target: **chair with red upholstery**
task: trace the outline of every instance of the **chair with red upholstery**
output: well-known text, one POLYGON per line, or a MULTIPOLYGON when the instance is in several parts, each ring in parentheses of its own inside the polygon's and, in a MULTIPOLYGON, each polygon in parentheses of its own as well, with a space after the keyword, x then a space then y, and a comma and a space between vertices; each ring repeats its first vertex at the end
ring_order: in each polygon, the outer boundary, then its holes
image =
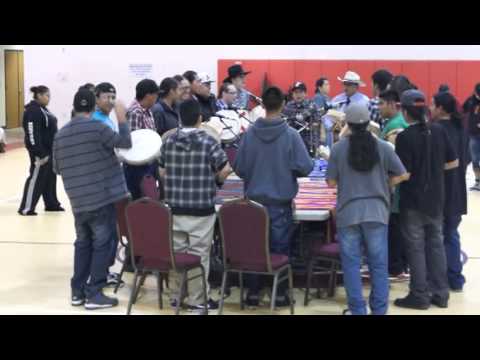
MULTIPOLYGON (((128 205, 126 209, 126 214, 131 250, 132 261, 135 271, 134 279, 127 311, 127 315, 130 314, 132 306, 135 302, 145 275, 151 273, 157 275, 158 294, 159 308, 163 308, 161 283, 164 276, 171 271, 177 271, 181 274, 180 295, 176 310, 178 316, 185 295, 186 283, 201 276, 203 285, 204 303, 207 304, 207 300, 205 270, 201 264, 201 260, 199 256, 183 253, 174 253, 173 241, 172 216, 170 208, 166 205, 151 199, 143 198, 128 205), (187 272, 197 268, 201 269, 201 274, 189 277, 187 272), (143 279, 137 284, 138 275, 143 275, 143 279)), ((206 315, 209 309, 205 308, 206 315)))
POLYGON ((223 313, 224 297, 228 273, 238 273, 240 285, 240 301, 241 309, 244 310, 243 287, 243 274, 262 274, 269 275, 274 277, 271 301, 271 311, 275 311, 275 302, 279 283, 288 280, 290 303, 290 312, 294 315, 293 285, 292 271, 288 256, 270 253, 269 238, 269 219, 267 211, 262 205, 246 199, 241 199, 226 203, 220 208, 218 215, 221 233, 224 267, 222 278, 221 295, 219 310, 219 314, 223 313), (287 273, 283 277, 279 275, 287 273))
MULTIPOLYGON (((340 248, 339 244, 336 240, 336 226, 334 212, 332 212, 329 220, 327 234, 327 242, 326 242, 320 238, 315 238, 309 239, 309 249, 307 257, 307 278, 304 302, 304 306, 308 306, 311 286, 313 276, 327 273, 329 275, 328 288, 328 297, 334 297, 337 285, 337 271, 341 268, 340 248)), ((316 289, 319 294, 321 289, 316 289)))

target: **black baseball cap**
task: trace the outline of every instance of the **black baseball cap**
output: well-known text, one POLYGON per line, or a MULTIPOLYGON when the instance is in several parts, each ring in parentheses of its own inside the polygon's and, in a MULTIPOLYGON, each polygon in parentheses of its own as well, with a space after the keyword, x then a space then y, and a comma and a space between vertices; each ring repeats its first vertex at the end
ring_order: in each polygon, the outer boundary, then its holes
POLYGON ((103 93, 112 93, 116 94, 116 90, 115 87, 111 84, 107 82, 105 82, 98 84, 95 88, 95 92, 96 96, 98 96, 103 93))
POLYGON ((402 93, 400 101, 402 106, 414 106, 421 107, 426 106, 426 102, 424 94, 421 91, 412 89, 406 91, 402 93))
POLYGON ((292 87, 292 91, 299 90, 303 90, 301 91, 307 92, 307 88, 305 84, 306 83, 300 82, 302 81, 296 81, 292 87))
POLYGON ((95 107, 96 102, 95 95, 89 90, 85 89, 81 89, 79 90, 78 90, 74 97, 74 102, 73 104, 75 113, 76 112, 84 112, 89 113, 93 111, 95 107))

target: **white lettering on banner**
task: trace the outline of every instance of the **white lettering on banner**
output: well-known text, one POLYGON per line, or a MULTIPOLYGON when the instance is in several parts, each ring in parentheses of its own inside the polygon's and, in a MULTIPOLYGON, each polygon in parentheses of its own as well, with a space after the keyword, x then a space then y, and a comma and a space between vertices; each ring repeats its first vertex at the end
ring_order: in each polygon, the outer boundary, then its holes
POLYGON ((144 79, 147 78, 151 78, 153 73, 153 65, 151 64, 129 64, 129 73, 132 77, 144 79))

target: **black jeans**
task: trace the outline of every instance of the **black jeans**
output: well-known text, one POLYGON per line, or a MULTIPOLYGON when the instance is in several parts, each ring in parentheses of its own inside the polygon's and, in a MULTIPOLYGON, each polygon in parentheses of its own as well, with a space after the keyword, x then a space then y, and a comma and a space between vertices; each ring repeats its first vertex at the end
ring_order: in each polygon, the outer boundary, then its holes
POLYGON ((110 265, 112 248, 112 223, 115 219, 114 205, 110 204, 93 211, 78 213, 74 214, 76 234, 74 261, 74 274, 71 282, 72 292, 76 294, 83 292, 87 298, 92 298, 105 286, 106 282, 108 267, 110 265))
POLYGON ((396 276, 408 270, 407 262, 406 247, 401 228, 400 215, 395 213, 391 213, 390 217, 388 229, 388 247, 389 257, 388 261, 389 267, 389 275, 396 276))
POLYGON ((435 217, 431 217, 414 210, 404 210, 401 215, 402 231, 405 241, 411 278, 410 283, 410 292, 416 297, 421 300, 429 303, 431 296, 436 296, 442 299, 449 299, 449 287, 447 277, 447 267, 445 250, 443 240, 443 214, 435 217))

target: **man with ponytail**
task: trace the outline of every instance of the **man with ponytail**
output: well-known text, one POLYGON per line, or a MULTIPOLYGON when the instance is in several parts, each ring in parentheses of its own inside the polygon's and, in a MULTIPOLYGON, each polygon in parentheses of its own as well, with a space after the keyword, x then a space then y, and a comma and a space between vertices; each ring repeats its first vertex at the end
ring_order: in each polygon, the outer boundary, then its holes
POLYGON ((390 204, 390 186, 400 183, 406 179, 406 171, 399 158, 388 143, 375 137, 367 130, 370 120, 370 115, 366 104, 353 103, 346 110, 346 121, 351 133, 343 138, 333 146, 328 166, 326 179, 330 187, 338 186, 336 224, 340 243, 342 266, 349 307, 343 314, 367 315, 367 305, 362 295, 361 266, 363 253, 362 248, 366 249, 372 284, 369 304, 373 315, 383 315, 387 313, 389 293, 388 268, 388 242, 387 235, 390 204))
POLYGON ((395 305, 401 307, 422 310, 428 309, 431 304, 444 308, 448 307, 449 289, 447 278, 447 266, 442 231, 445 194, 445 172, 458 166, 457 155, 443 127, 437 123, 427 124, 425 97, 421 91, 411 89, 404 92, 400 98, 403 115, 410 126, 398 135, 396 141, 396 151, 406 168, 410 176, 409 180, 400 185, 400 206, 401 228, 405 242, 411 278, 409 295, 404 298, 395 300, 395 305))
POLYGON ((446 253, 448 282, 451 290, 458 292, 462 291, 465 283, 465 276, 462 274, 463 266, 461 259, 461 251, 460 236, 458 229, 462 219, 462 215, 467 214, 467 195, 466 172, 467 166, 471 161, 467 134, 464 128, 462 116, 457 111, 457 102, 454 96, 447 92, 440 92, 434 96, 431 111, 433 118, 445 129, 448 136, 458 155, 459 162, 459 166, 452 170, 445 172, 445 198, 443 232, 444 236, 444 244, 446 253))

